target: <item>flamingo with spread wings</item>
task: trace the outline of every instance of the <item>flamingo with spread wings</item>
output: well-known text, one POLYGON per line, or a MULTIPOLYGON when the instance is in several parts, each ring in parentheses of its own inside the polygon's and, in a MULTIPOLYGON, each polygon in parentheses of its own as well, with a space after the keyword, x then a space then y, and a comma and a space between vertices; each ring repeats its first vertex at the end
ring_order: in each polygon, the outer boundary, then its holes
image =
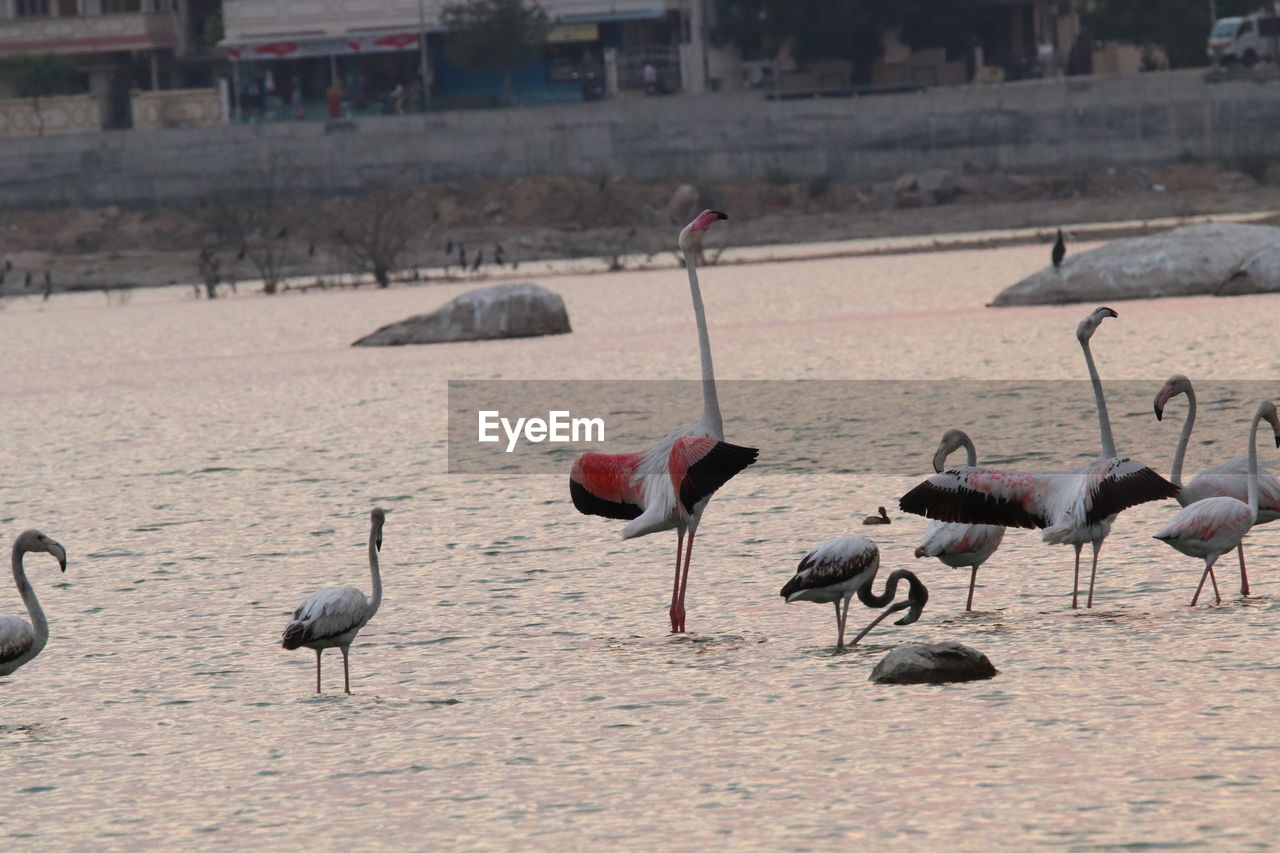
POLYGON ((728 218, 724 213, 705 209, 679 234, 679 246, 684 255, 699 338, 704 402, 703 415, 695 425, 666 434, 653 448, 643 452, 623 454, 586 453, 575 461, 570 477, 570 492, 575 506, 581 513, 631 521, 622 530, 624 540, 672 528, 678 532, 675 573, 669 614, 672 633, 685 632, 685 594, 694 537, 710 495, 739 472, 756 461, 758 449, 725 443, 722 417, 719 408, 706 321, 695 264, 706 231, 714 221, 728 218))
POLYGON ((1110 308, 1098 307, 1077 326, 1077 338, 1083 351, 1093 388, 1101 436, 1101 457, 1082 467, 1064 472, 1017 472, 969 466, 952 469, 930 477, 900 499, 901 510, 945 521, 1043 529, 1042 539, 1049 544, 1070 544, 1076 550, 1072 608, 1078 607, 1080 553, 1085 542, 1092 544, 1093 557, 1087 606, 1091 608, 1099 550, 1118 512, 1142 503, 1176 496, 1179 488, 1142 463, 1116 454, 1102 386, 1089 346, 1091 336, 1104 319, 1119 316, 1110 308))
MULTIPOLYGON (((1157 419, 1162 421, 1165 407, 1171 398, 1180 394, 1187 395, 1188 409, 1172 465, 1170 480, 1181 489, 1176 499, 1184 508, 1210 497, 1225 496, 1248 502, 1249 456, 1242 456, 1199 473, 1184 487, 1181 482, 1182 468, 1190 436, 1194 426, 1197 408, 1196 395, 1189 379, 1185 375, 1177 374, 1168 379, 1154 399, 1154 408, 1157 419)), ((1258 493, 1258 504, 1255 525, 1280 520, 1280 480, 1261 467, 1257 473, 1258 493)), ((1241 577, 1241 595, 1249 595, 1250 591, 1242 542, 1237 547, 1241 577)))

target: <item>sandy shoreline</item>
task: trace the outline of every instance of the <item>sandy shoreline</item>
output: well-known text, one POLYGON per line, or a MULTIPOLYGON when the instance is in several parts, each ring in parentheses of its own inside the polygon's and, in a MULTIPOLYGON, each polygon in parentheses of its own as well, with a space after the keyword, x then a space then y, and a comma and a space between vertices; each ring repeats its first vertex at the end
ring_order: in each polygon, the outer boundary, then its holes
MULTIPOLYGON (((1021 198, 999 199, 969 194, 935 206, 899 207, 891 184, 873 187, 782 185, 755 182, 700 188, 689 204, 719 206, 732 217, 708 251, 709 262, 733 263, 999 246, 1051 241, 1060 226, 1075 240, 1107 240, 1211 218, 1261 222, 1280 221, 1280 187, 1206 165, 1183 165, 1156 172, 1105 173, 1068 179, 1053 176, 1019 177, 1021 198)), ((505 280, 543 274, 665 267, 679 263, 670 244, 683 212, 671 203, 679 185, 545 178, 483 184, 426 186, 404 194, 394 215, 411 232, 395 278, 414 281, 505 280), (467 270, 459 268, 459 246, 469 247, 467 270)), ((124 210, 112 208, 62 211, 10 211, 0 214, 0 258, 7 262, 0 296, 23 296, 75 290, 107 290, 199 282, 198 259, 203 249, 219 256, 223 278, 257 289, 260 275, 226 238, 216 236, 202 210, 124 210)), ((367 280, 335 242, 345 216, 368 200, 335 199, 320 205, 280 207, 270 231, 282 234, 284 285, 292 289, 349 285, 367 280)))

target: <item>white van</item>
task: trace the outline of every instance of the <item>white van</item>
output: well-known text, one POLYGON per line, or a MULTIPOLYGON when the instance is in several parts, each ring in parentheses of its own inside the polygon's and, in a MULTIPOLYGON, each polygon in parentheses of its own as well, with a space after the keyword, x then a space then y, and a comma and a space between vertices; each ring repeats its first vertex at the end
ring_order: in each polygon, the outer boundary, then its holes
POLYGON ((1210 33, 1207 44, 1207 55, 1214 64, 1229 65, 1239 63, 1247 67, 1253 67, 1260 60, 1274 61, 1280 49, 1280 17, 1252 15, 1247 17, 1229 17, 1217 19, 1210 33))

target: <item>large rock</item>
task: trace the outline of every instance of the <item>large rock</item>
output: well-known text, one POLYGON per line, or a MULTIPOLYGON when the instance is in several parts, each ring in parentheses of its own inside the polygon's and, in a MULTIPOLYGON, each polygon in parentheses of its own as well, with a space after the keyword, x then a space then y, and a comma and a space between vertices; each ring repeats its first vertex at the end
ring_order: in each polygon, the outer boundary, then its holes
POLYGON ((1213 294, 1240 262, 1267 247, 1280 244, 1280 228, 1256 225, 1213 223, 1181 227, 1149 236, 1119 239, 1097 249, 1073 255, 1068 244, 1068 255, 1060 268, 1048 266, 1003 291, 990 303, 994 306, 1106 302, 1111 300, 1213 294))
POLYGON ((358 346, 385 346, 523 337, 570 333, 571 329, 563 299, 557 294, 530 282, 496 286, 465 293, 430 314, 420 315, 386 326, 354 342, 358 346))
POLYGON ((1249 256, 1227 275, 1216 291, 1216 295, 1223 296, 1280 292, 1280 247, 1268 247, 1249 256))
POLYGON ((889 652, 874 668, 869 679, 877 683, 902 684, 963 682, 994 677, 998 672, 984 654, 972 648, 956 642, 946 642, 931 644, 911 644, 898 647, 889 652))

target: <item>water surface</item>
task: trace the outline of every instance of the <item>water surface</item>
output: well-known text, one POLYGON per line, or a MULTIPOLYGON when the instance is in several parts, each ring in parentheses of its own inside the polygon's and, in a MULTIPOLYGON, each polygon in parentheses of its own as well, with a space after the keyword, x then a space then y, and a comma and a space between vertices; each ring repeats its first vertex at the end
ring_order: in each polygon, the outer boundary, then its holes
MULTIPOLYGON (((1095 609, 1069 610, 1071 549, 1043 545, 1035 531, 1014 531, 980 575, 974 614, 962 613, 968 573, 910 557, 925 521, 895 513, 893 526, 870 528, 890 569, 909 565, 929 583, 933 599, 917 625, 877 629, 861 646, 836 656, 830 607, 783 604, 776 594, 808 547, 846 532, 913 481, 899 476, 746 471, 716 495, 699 534, 689 591, 688 638, 665 634, 674 535, 621 542, 618 524, 575 513, 562 475, 499 477, 446 474, 446 380, 696 378, 697 350, 684 275, 665 270, 540 280, 566 298, 575 331, 569 336, 418 348, 356 349, 347 344, 382 324, 435 307, 468 285, 191 301, 179 291, 140 292, 122 305, 91 294, 12 304, 0 313, 6 407, 0 529, 6 539, 36 525, 68 546, 67 575, 45 555, 29 555, 28 570, 52 621, 52 640, 41 657, 0 684, 1 835, 13 849, 282 845, 334 848, 784 848, 993 849, 1267 845, 1275 839, 1280 735, 1273 724, 1280 665, 1280 524, 1249 537, 1254 597, 1240 600, 1232 557, 1222 563, 1223 605, 1188 609, 1196 563, 1149 538, 1176 507, 1155 503, 1122 515, 1104 548, 1095 609), (371 506, 389 509, 382 559, 387 598, 352 650, 352 697, 341 696, 340 656, 328 653, 323 697, 314 697, 312 653, 281 651, 277 639, 293 607, 320 585, 369 583, 364 549, 371 506), (958 640, 985 650, 1002 673, 992 682, 946 687, 880 687, 866 681, 872 664, 898 642, 958 640)), ((1047 246, 708 268, 702 276, 719 376, 733 379, 1083 379, 1074 327, 1090 306, 984 309, 995 292, 1045 263, 1047 246)), ((1153 395, 1167 375, 1280 382, 1276 297, 1121 302, 1093 344, 1105 380, 1148 380, 1153 395)), ((1237 445, 1191 445, 1189 472, 1241 453, 1248 410, 1201 410, 1240 423, 1237 445)), ((1158 425, 1145 407, 1111 414, 1149 422, 1159 470, 1167 470, 1182 409, 1158 425)), ((1059 436, 1063 464, 1097 451, 1095 428, 1059 436)), ((928 398, 913 402, 929 435, 956 424, 934 423, 928 398)), ((0 594, 0 613, 22 612, 13 589, 0 594)), ((936 437, 920 449, 923 474, 936 437)), ((724 411, 730 440, 739 413, 724 411)), ((988 450, 1016 460, 1016 446, 988 450)))

